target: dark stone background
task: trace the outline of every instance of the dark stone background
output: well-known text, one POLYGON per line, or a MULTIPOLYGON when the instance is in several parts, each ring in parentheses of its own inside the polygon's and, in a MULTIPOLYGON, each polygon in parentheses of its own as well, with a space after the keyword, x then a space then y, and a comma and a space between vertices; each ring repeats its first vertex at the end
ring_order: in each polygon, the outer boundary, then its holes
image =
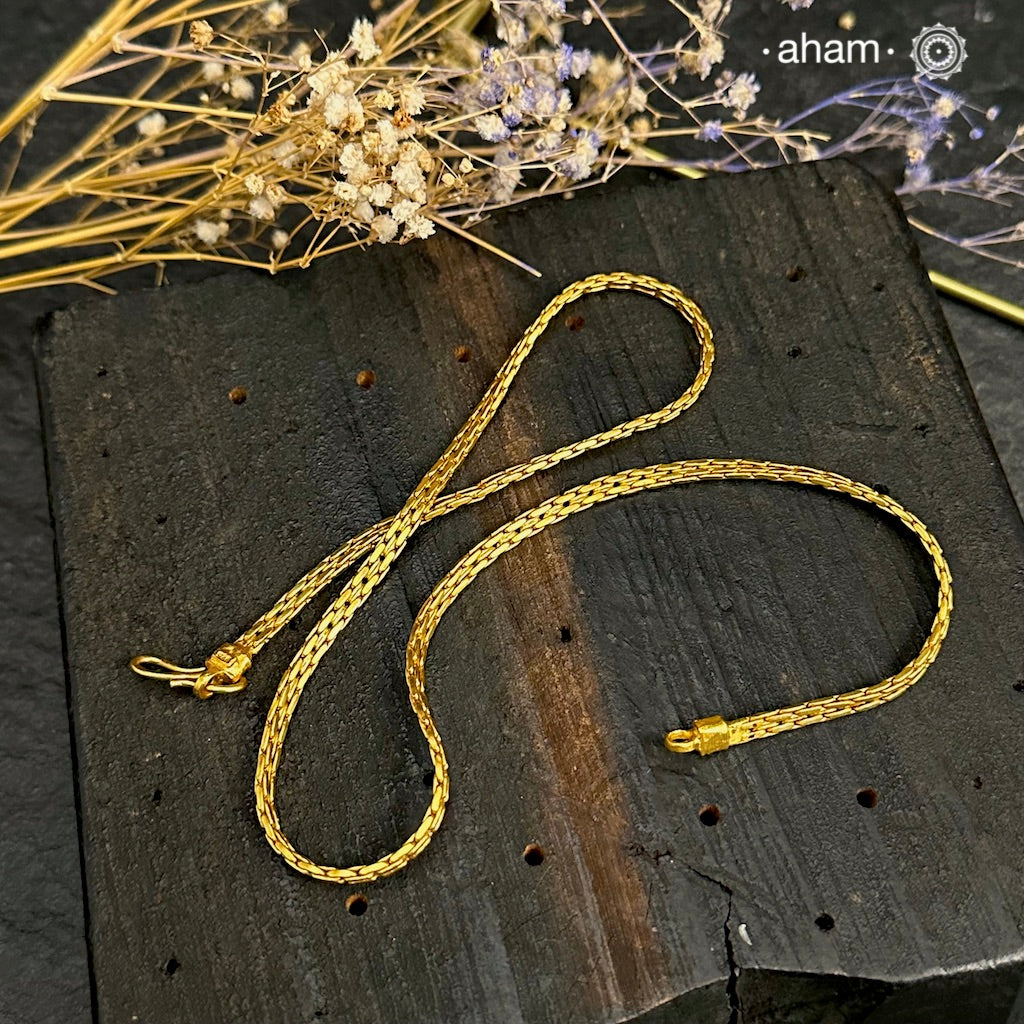
MULTIPOLYGON (((91 1019, 73 784, 52 548, 31 350, 34 323, 42 314, 77 298, 74 292, 45 290, 0 299, 0 605, 5 637, 0 695, 4 728, 0 742, 0 844, 0 1021, 78 1023, 91 1019)), ((963 72, 949 83, 982 107, 998 103, 1004 114, 989 133, 993 139, 1011 134, 1024 116, 1020 53, 1024 35, 1017 0, 931 3, 915 0, 893 5, 818 0, 811 10, 793 14, 774 0, 761 0, 740 6, 731 23, 727 67, 756 70, 763 83, 758 112, 782 115, 878 71, 881 75, 909 71, 909 41, 924 26, 938 21, 956 26, 966 39, 969 56, 963 72), (856 35, 897 50, 879 69, 832 66, 781 68, 760 51, 804 30, 820 40, 841 35, 835 20, 844 9, 857 12, 856 35)), ((1019 505, 1024 506, 1024 385, 1024 332, 969 308, 946 301, 945 312, 1019 505)), ((6 105, 68 45, 103 8, 102 0, 4 0, 0 52, 0 105, 6 105)), ((923 246, 929 265, 1021 303, 1024 299, 1024 282, 1017 272, 937 244, 923 246)), ((956 199, 935 203, 933 209, 965 229, 980 221, 956 199)), ((329 8, 343 25, 362 5, 347 2, 329 8)), ((872 166, 889 183, 898 180, 898 164, 872 166)), ((659 25, 670 24, 661 5, 650 4, 648 16, 659 25)), ((1022 217, 1010 210, 1006 222, 1022 217)))

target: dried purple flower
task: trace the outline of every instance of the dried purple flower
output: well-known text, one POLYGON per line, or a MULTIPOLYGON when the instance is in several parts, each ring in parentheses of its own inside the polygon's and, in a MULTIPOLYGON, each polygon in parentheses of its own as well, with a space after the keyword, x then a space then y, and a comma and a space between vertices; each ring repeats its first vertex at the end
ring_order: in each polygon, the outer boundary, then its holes
POLYGON ((705 121, 697 133, 697 139, 704 142, 717 142, 722 138, 723 134, 722 121, 715 119, 705 121))

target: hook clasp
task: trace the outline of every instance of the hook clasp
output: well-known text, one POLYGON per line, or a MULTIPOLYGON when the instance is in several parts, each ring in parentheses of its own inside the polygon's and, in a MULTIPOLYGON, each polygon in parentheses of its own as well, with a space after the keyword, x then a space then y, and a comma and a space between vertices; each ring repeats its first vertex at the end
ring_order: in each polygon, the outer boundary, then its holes
POLYGON ((141 676, 159 680, 175 688, 190 688, 197 697, 204 700, 216 693, 223 694, 239 692, 246 687, 247 681, 244 673, 251 667, 252 655, 248 648, 239 643, 227 643, 220 646, 207 660, 204 668, 186 668, 151 655, 134 656, 130 662, 131 669, 141 676))
POLYGON ((182 667, 152 655, 141 655, 132 658, 130 662, 131 669, 141 676, 166 682, 172 687, 184 687, 193 688, 196 681, 203 669, 182 667))

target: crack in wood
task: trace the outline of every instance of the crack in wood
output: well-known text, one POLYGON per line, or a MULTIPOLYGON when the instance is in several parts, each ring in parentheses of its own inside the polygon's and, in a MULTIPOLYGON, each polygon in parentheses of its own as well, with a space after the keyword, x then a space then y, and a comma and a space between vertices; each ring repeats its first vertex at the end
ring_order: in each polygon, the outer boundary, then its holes
POLYGON ((688 869, 697 876, 720 889, 727 896, 727 907, 723 925, 724 949, 728 974, 725 992, 730 1014, 728 1024, 739 1024, 741 1010, 738 995, 738 983, 740 968, 736 960, 731 930, 731 920, 734 903, 734 892, 732 888, 718 879, 699 870, 691 865, 687 865, 688 869))

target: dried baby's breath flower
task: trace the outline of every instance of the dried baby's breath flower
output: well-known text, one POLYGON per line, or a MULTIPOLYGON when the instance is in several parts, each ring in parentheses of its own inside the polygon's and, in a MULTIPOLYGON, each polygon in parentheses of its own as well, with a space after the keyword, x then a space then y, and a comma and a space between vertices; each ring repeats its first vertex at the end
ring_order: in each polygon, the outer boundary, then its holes
POLYGON ((393 241, 397 235, 399 228, 398 222, 393 217, 386 214, 381 214, 374 217, 371 221, 370 225, 372 233, 376 240, 382 243, 387 243, 393 241))
POLYGON ((392 186, 386 182, 379 182, 368 187, 367 197, 372 204, 378 207, 384 207, 391 202, 394 194, 394 190, 392 186))
POLYGON ((327 53, 324 59, 311 73, 306 76, 306 83, 311 91, 316 96, 324 96, 346 81, 349 73, 349 65, 336 50, 327 53))
POLYGON ((280 29, 287 23, 288 17, 288 6, 280 0, 273 0, 263 8, 263 18, 268 27, 275 29, 280 29))
POLYGON ((372 22, 365 18, 360 18, 355 21, 349 40, 358 59, 365 62, 379 55, 381 51, 374 38, 372 22))
POLYGON ((397 223, 402 224, 418 214, 422 204, 410 199, 402 199, 395 203, 391 211, 391 215, 397 223))
POLYGON ((498 142, 508 138, 511 134, 511 129, 497 113, 488 113, 476 117, 473 121, 474 131, 483 139, 488 142, 498 142))
POLYGON ((208 246, 215 246, 227 235, 230 225, 222 221, 216 221, 204 219, 197 219, 193 225, 194 232, 199 241, 208 246))
POLYGON ((365 123, 365 112, 362 104, 356 95, 355 86, 350 82, 343 82, 324 96, 322 107, 325 122, 329 127, 354 133, 360 131, 365 123))
POLYGON ((608 91, 622 82, 625 72, 625 68, 620 55, 609 57, 603 54, 595 54, 592 60, 587 75, 590 85, 598 92, 608 91))
POLYGON ((336 181, 331 191, 335 197, 345 203, 354 203, 358 201, 360 196, 359 188, 355 185, 347 181, 336 181))
POLYGON ((228 81, 225 88, 228 94, 235 99, 244 100, 251 100, 255 94, 255 88, 252 82, 249 78, 242 75, 234 75, 228 81))
POLYGON ((292 170, 299 164, 301 157, 301 151, 293 140, 285 139, 273 147, 271 155, 277 166, 284 170, 292 170))
POLYGON ((212 27, 209 22, 203 19, 192 21, 189 27, 189 37, 192 44, 196 49, 204 49, 210 46, 214 38, 214 32, 212 27))
POLYGON ((157 110, 153 110, 139 119, 136 125, 137 133, 144 138, 150 138, 158 135, 162 133, 166 127, 167 123, 166 116, 161 112, 157 110))
POLYGON ((732 108, 734 117, 741 119, 745 118, 749 108, 754 103, 761 87, 752 73, 744 73, 737 76, 728 73, 716 80, 716 84, 723 93, 723 102, 725 106, 732 108))
POLYGON ((403 241, 426 238, 433 234, 435 230, 434 224, 428 218, 417 214, 410 218, 405 222, 405 226, 403 234, 403 241))
POLYGON ((282 205, 287 199, 287 190, 280 184, 275 182, 267 185, 263 193, 271 203, 276 207, 282 205))
POLYGON ((407 114, 415 116, 423 112, 426 105, 425 95, 422 89, 417 83, 410 82, 401 84, 399 92, 399 102, 402 108, 407 114))
POLYGON ((248 204, 246 209, 251 216, 261 221, 273 221, 276 216, 276 209, 266 194, 260 194, 252 198, 248 204))
POLYGON ((297 69, 304 72, 308 72, 312 67, 312 50, 310 44, 304 40, 300 40, 291 50, 289 54, 297 69))

